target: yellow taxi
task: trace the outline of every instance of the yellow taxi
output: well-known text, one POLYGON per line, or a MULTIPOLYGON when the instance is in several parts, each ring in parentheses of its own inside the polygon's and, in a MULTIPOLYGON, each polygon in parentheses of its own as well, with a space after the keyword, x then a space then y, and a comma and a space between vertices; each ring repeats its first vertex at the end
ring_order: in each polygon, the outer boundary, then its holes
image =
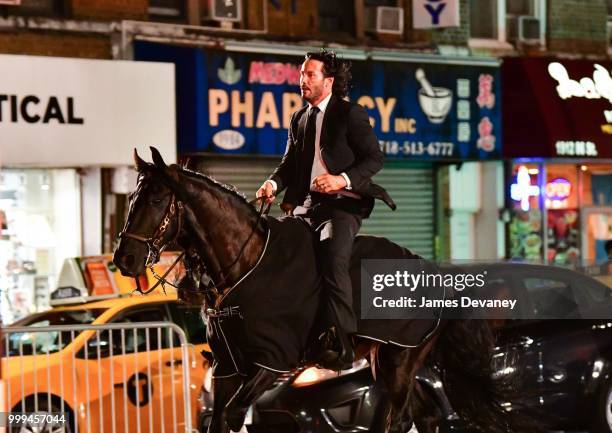
MULTIPOLYGON (((3 384, 4 409, 13 412, 62 412, 68 414, 64 432, 184 432, 196 427, 197 395, 210 366, 203 354, 210 350, 206 344, 206 330, 198 309, 178 302, 176 292, 167 286, 165 293, 160 289, 146 296, 132 294, 134 283, 120 276, 107 255, 93 258, 72 259, 65 264, 60 277, 60 289, 51 295, 53 307, 47 311, 31 315, 1 330, 2 360, 0 373, 3 384), (186 393, 189 393, 190 422, 186 423, 186 393), (98 330, 82 329, 90 325, 103 325, 98 330), (67 327, 46 329, 41 327, 65 325, 67 327), (185 334, 185 344, 181 344, 181 334, 185 334)), ((176 255, 167 254, 156 268, 157 273, 162 274, 176 255)), ((149 274, 141 284, 143 290, 154 285, 155 277, 149 274)), ((49 426, 48 431, 57 430, 57 426, 49 426)))

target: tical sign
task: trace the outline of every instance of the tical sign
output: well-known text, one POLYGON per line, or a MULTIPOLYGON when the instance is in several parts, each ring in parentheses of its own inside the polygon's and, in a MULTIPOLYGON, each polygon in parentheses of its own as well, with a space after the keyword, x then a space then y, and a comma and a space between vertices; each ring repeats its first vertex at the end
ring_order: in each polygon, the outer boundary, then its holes
POLYGON ((78 167, 131 165, 134 146, 144 152, 148 146, 157 146, 169 161, 176 160, 176 140, 174 74, 173 65, 147 62, 92 60, 12 55, 0 55, 0 68, 2 75, 0 86, 0 166, 78 167))
MULTIPOLYGON (((417 62, 390 62, 352 61, 352 85, 348 97, 366 108, 382 149, 389 157, 432 160, 494 159, 501 157, 501 116, 499 67, 491 66, 457 65, 426 63, 422 59, 417 62)), ((291 115, 304 104, 299 93, 300 65, 302 58, 293 56, 231 52, 169 46, 137 41, 134 48, 136 58, 141 60, 170 61, 176 64, 178 104, 177 108, 179 153, 211 152, 237 154, 283 155, 285 148, 291 115)))
POLYGON ((459 0, 412 0, 413 22, 413 28, 418 29, 453 27, 459 27, 460 23, 460 11, 459 0))
POLYGON ((21 98, 19 95, 12 95, 0 94, 0 122, 4 122, 17 123, 21 121, 28 123, 42 123, 46 124, 56 122, 59 124, 84 124, 84 119, 75 115, 75 105, 73 97, 68 97, 61 101, 55 96, 51 96, 42 101, 37 95, 27 95, 21 98))

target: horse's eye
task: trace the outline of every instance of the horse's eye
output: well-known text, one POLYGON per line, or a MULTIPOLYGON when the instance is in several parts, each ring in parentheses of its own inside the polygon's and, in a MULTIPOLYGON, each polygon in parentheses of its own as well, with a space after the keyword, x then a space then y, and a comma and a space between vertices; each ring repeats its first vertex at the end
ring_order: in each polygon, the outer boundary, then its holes
POLYGON ((154 205, 158 205, 163 201, 160 199, 152 199, 151 202, 154 205))

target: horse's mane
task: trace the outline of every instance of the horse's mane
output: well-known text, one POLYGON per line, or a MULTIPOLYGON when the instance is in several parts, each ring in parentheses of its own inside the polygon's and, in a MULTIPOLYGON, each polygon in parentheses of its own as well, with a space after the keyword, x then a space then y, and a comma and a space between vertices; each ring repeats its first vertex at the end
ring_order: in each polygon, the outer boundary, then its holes
POLYGON ((234 186, 224 184, 203 173, 182 167, 180 167, 179 172, 189 178, 198 182, 203 182, 213 187, 217 191, 223 195, 226 195, 230 202, 248 211, 250 216, 254 218, 258 217, 256 209, 253 206, 246 198, 243 194, 239 192, 234 186))

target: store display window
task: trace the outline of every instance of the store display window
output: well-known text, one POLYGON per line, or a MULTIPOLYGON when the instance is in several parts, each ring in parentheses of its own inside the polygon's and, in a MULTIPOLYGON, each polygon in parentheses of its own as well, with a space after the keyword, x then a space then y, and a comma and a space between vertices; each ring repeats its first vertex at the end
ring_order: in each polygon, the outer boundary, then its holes
POLYGON ((546 250, 547 262, 558 265, 578 265, 581 255, 579 230, 580 232, 579 209, 579 192, 578 167, 574 164, 547 164, 546 169, 546 185, 543 193, 546 210, 547 225, 546 250))
POLYGON ((54 286, 64 258, 81 255, 81 221, 79 177, 75 169, 1 169, 0 177, 0 313, 3 324, 10 323, 28 314, 49 308, 49 292, 54 286))
POLYGON ((581 213, 583 258, 583 265, 595 265, 608 262, 612 255, 610 249, 612 238, 612 164, 585 164, 580 167, 580 172, 583 189, 581 213))
POLYGON ((524 259, 534 261, 541 261, 543 248, 542 209, 541 190, 542 169, 540 164, 528 164, 518 163, 513 165, 510 188, 511 218, 509 226, 510 257, 514 259, 524 259))

